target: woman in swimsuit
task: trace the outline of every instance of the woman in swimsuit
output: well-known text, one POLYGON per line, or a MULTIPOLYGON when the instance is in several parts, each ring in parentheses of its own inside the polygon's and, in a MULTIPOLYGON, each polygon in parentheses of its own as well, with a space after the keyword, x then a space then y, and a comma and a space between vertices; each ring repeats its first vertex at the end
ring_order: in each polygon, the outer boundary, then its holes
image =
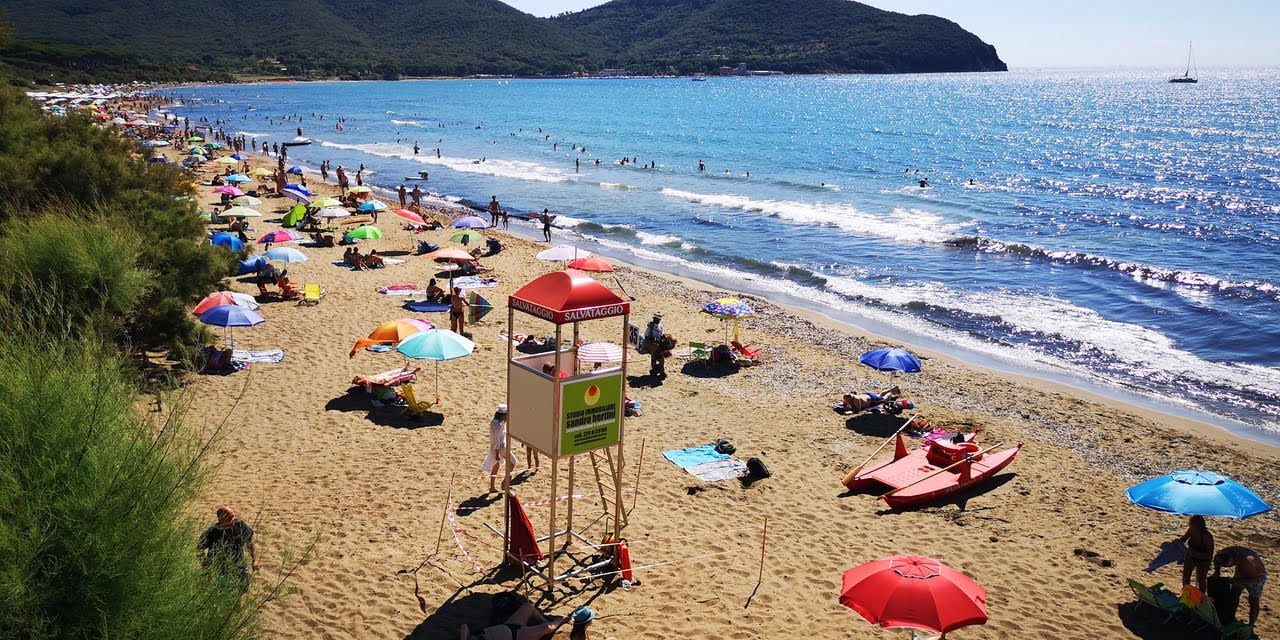
POLYGON ((1188 531, 1177 541, 1186 543, 1188 547, 1186 558, 1183 564, 1182 583, 1184 587, 1190 584, 1190 578, 1194 567, 1196 573, 1197 587, 1202 593, 1207 591, 1207 576, 1211 561, 1214 555, 1214 538, 1207 528, 1206 522, 1203 516, 1195 515, 1190 518, 1188 531))
POLYGON ((535 640, 551 637, 559 628, 570 620, 571 616, 565 616, 553 621, 547 621, 545 617, 536 610, 532 604, 526 602, 508 618, 506 623, 489 627, 475 634, 470 634, 468 626, 464 623, 460 628, 459 640, 535 640))
POLYGON ((460 335, 464 335, 465 309, 469 305, 462 293, 460 287, 454 287, 451 298, 450 325, 451 330, 460 335))

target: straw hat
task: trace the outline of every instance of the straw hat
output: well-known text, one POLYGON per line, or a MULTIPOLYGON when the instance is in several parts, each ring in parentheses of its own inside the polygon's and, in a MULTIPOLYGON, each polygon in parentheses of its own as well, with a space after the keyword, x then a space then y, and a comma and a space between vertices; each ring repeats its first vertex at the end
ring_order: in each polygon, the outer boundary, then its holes
POLYGON ((508 413, 508 406, 505 402, 498 405, 497 410, 498 413, 508 413))

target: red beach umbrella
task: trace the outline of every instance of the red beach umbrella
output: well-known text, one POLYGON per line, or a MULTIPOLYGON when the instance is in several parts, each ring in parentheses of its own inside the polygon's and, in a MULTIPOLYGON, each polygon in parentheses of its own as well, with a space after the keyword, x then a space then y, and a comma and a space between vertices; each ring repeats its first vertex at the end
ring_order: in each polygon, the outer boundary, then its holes
POLYGON ((582 271, 606 273, 613 272, 614 268, 608 263, 602 259, 596 256, 588 256, 571 261, 567 264, 567 268, 577 269, 582 271))
POLYGON ((211 309, 217 306, 226 305, 235 305, 244 307, 251 310, 257 310, 260 306, 252 296, 242 293, 227 291, 218 291, 208 295, 193 309, 192 313, 198 316, 211 309))
POLYGON ((418 214, 412 211, 404 209, 395 209, 392 213, 398 216, 419 224, 425 224, 425 220, 418 214))
POLYGON ((902 555, 879 560, 850 569, 844 573, 840 601, 870 622, 885 628, 905 628, 920 629, 943 634, 966 626, 984 624, 987 620, 986 591, 970 578, 932 558, 902 555))

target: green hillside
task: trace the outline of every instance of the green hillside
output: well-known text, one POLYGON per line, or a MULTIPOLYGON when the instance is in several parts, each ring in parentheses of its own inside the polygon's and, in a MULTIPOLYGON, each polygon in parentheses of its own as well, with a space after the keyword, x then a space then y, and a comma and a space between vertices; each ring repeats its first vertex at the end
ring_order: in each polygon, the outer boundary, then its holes
POLYGON ((909 16, 843 0, 616 0, 597 7, 552 19, 556 23, 609 49, 610 64, 632 68, 661 69, 671 65, 681 72, 713 70, 723 64, 734 65, 745 61, 752 69, 770 69, 794 73, 903 73, 1008 70, 993 48, 951 21, 933 16, 909 16))
POLYGON ((17 28, 12 42, 0 49, 0 61, 27 81, 226 78, 228 73, 309 77, 394 78, 406 75, 464 76, 473 74, 560 75, 623 65, 637 73, 711 71, 724 63, 794 72, 906 72, 1004 70, 993 48, 951 22, 931 16, 905 16, 842 0, 619 0, 589 10, 552 19, 539 19, 494 0, 286 0, 249 4, 227 0, 0 0, 0 6, 17 28))

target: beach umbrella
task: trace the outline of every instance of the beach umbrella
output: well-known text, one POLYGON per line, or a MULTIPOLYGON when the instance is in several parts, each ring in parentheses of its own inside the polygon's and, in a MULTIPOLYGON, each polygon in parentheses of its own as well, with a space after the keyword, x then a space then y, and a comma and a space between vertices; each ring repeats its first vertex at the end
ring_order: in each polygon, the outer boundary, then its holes
POLYGON ((336 206, 330 206, 318 210, 315 215, 322 218, 336 218, 347 217, 351 215, 351 213, 342 207, 336 206))
POLYGON ((388 207, 385 203, 377 200, 369 200, 357 206, 357 210, 363 212, 385 211, 388 207))
POLYGON ((577 350, 577 359, 582 362, 599 363, 621 362, 623 358, 623 348, 618 345, 606 342, 588 342, 579 346, 577 350))
POLYGON ((225 178, 224 181, 229 182, 238 183, 242 183, 253 182, 254 180, 246 175, 240 174, 235 174, 225 178))
POLYGON ((1134 505, 1179 515, 1194 515, 1245 518, 1269 511, 1270 507, 1254 492, 1234 481, 1210 471, 1179 471, 1143 482, 1128 489, 1125 494, 1134 505))
POLYGON ((314 208, 341 207, 343 204, 340 200, 330 197, 324 197, 312 200, 310 206, 314 208))
POLYGON ((298 263, 308 261, 306 254, 296 249, 288 247, 275 247, 264 253, 265 257, 271 260, 289 263, 298 263))
POLYGON ((208 295, 193 309, 192 313, 198 316, 214 307, 224 305, 237 305, 255 311, 261 307, 252 296, 243 293, 227 291, 217 291, 208 295))
POLYGON ((225 194, 235 197, 246 195, 245 192, 239 188, 233 185, 225 185, 213 190, 213 193, 218 194, 225 194))
POLYGON ((839 598, 841 604, 855 611, 870 623, 886 628, 901 628, 918 629, 944 634, 966 626, 984 624, 987 620, 986 591, 970 578, 932 558, 902 555, 875 561, 845 571, 839 598))
POLYGON ((477 244, 484 241, 483 236, 474 230, 467 229, 455 233, 450 237, 450 241, 457 242, 464 245, 471 244, 477 244))
POLYGON ((287 174, 302 175, 305 171, 299 166, 294 165, 288 168, 286 171, 287 174))
POLYGON ((244 161, 249 159, 249 157, 243 154, 239 153, 233 153, 230 157, 236 160, 240 161, 244 161))
POLYGON ((351 187, 347 189, 346 193, 351 194, 367 194, 372 192, 371 188, 366 186, 359 186, 351 187))
POLYGON ((477 291, 472 290, 467 292, 468 307, 468 314, 467 321, 473 324, 477 323, 481 320, 493 310, 493 305, 477 291))
POLYGON ((244 244, 237 236, 226 232, 222 232, 213 235, 210 240, 212 245, 226 247, 233 251, 244 251, 244 244))
POLYGON ((265 234, 258 239, 258 244, 271 244, 291 242, 296 242, 302 240, 303 236, 295 231, 284 229, 280 229, 265 234))
POLYGON ((425 224, 425 221, 422 216, 412 211, 404 209, 397 209, 392 212, 393 214, 419 224, 425 224))
POLYGON ((263 264, 267 262, 267 258, 260 254, 248 258, 244 260, 239 261, 236 275, 243 275, 253 273, 263 264))
POLYGON ((209 152, 202 147, 189 147, 188 150, 190 154, 204 156, 209 152))
POLYGON ((154 156, 147 159, 147 163, 169 163, 168 157, 160 156, 154 156))
POLYGON ((536 256, 537 259, 556 262, 566 262, 593 255, 589 251, 571 246, 567 245, 560 245, 540 252, 536 256))
POLYGON ((216 163, 225 166, 228 165, 234 165, 239 163, 234 158, 224 156, 225 157, 219 157, 212 161, 216 163))
POLYGON ((586 257, 577 259, 568 263, 566 267, 582 271, 591 272, 608 273, 614 271, 613 267, 601 258, 594 256, 588 256, 586 257))
POLYGON ((246 195, 242 195, 232 199, 231 203, 235 205, 246 207, 252 207, 259 206, 262 204, 261 200, 255 197, 246 195))
POLYGON ((274 175, 272 171, 263 167, 253 168, 248 174, 248 175, 259 178, 270 177, 274 175))
POLYGON ((208 142, 203 146, 213 149, 218 149, 222 148, 222 145, 216 142, 208 142))
POLYGON ((921 363, 914 355, 901 348, 882 348, 865 353, 860 358, 861 363, 881 371, 898 372, 921 372, 921 363))
POLYGON ((282 189, 281 194, 292 199, 296 202, 309 205, 313 204, 310 197, 299 192, 289 189, 282 189))
POLYGON ((227 345, 234 345, 233 336, 234 327, 251 327, 262 323, 266 320, 254 311, 234 304, 215 306, 201 314, 197 319, 203 324, 222 327, 231 331, 227 341, 227 345))
POLYGON ((726 336, 725 343, 729 343, 728 328, 728 321, 733 319, 733 340, 738 342, 738 323, 740 319, 754 316, 754 310, 746 303, 735 298, 722 298, 705 304, 701 309, 699 313, 720 319, 725 327, 726 336))
POLYGON ((188 142, 203 142, 204 138, 200 136, 192 136, 188 138, 187 139, 188 142))
POLYGON ((220 213, 220 217, 231 218, 239 218, 262 217, 263 214, 257 210, 241 206, 234 206, 220 213))
POLYGON ((435 384, 436 403, 440 402, 438 382, 440 362, 468 356, 475 350, 475 343, 455 332, 441 329, 434 329, 414 334, 401 341, 396 350, 403 355, 412 359, 422 359, 436 361, 435 384))
POLYGON ((477 216, 471 215, 458 218, 449 225, 454 228, 459 228, 482 229, 491 227, 490 223, 477 216))
POLYGON ((363 225, 350 231, 348 235, 353 238, 370 240, 384 237, 384 233, 376 227, 367 225, 363 225))
POLYGON ((299 183, 289 183, 282 188, 285 189, 292 190, 308 196, 312 196, 313 194, 307 187, 299 183))
POLYGON ((424 258, 432 260, 454 260, 471 261, 476 259, 471 254, 461 249, 453 248, 440 248, 435 251, 425 254, 424 258))
POLYGON ((403 318, 384 323, 372 331, 368 336, 357 341, 350 352, 349 357, 353 357, 359 349, 381 344, 394 346, 410 336, 424 331, 428 331, 435 328, 431 322, 415 318, 403 318))

